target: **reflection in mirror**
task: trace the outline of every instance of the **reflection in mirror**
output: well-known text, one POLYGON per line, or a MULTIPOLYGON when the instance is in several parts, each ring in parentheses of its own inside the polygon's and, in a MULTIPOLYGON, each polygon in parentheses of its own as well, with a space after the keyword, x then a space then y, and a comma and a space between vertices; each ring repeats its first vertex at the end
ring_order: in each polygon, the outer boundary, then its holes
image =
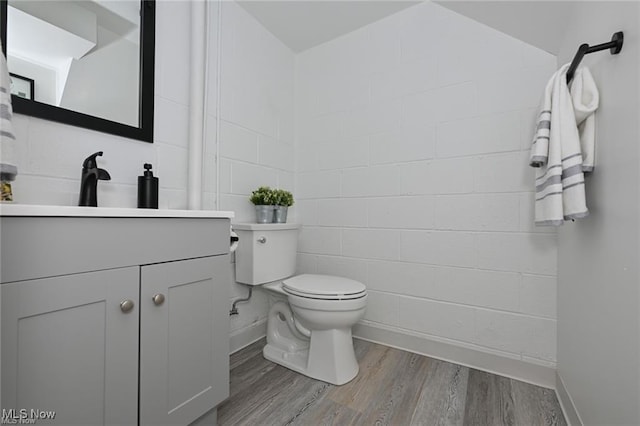
POLYGON ((138 124, 139 30, 140 3, 129 1, 72 1, 64 2, 9 0, 7 34, 8 39, 7 54, 8 67, 12 73, 34 80, 36 101, 135 126, 138 124))
POLYGON ((155 27, 153 1, 124 0, 3 0, 6 16, 6 49, 8 65, 12 78, 15 111, 31 115, 144 140, 151 142, 153 130, 148 128, 153 114, 153 42, 155 27), (27 83, 31 83, 32 90, 24 91, 27 83), (152 52, 142 52, 141 39, 143 47, 152 52))

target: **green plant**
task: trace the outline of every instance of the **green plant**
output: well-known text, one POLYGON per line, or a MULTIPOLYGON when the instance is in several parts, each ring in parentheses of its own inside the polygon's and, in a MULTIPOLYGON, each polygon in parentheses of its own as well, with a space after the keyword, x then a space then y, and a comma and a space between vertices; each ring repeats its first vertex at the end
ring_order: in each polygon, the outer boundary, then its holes
POLYGON ((275 203, 274 190, 267 186, 263 186, 254 191, 253 191, 250 197, 250 201, 255 205, 274 205, 275 203))
POLYGON ((273 191, 274 195, 274 204, 281 206, 292 206, 294 203, 294 199, 292 193, 286 190, 280 189, 276 189, 273 191))

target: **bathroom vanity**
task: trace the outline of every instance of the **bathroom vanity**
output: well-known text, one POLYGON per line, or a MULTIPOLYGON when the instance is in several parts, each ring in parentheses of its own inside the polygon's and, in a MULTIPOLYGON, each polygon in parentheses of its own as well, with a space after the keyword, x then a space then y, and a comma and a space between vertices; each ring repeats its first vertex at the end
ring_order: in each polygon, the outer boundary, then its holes
POLYGON ((13 205, 0 205, 1 267, 0 271, 1 323, 1 409, 56 411, 54 424, 189 424, 215 407, 229 395, 228 339, 229 235, 231 212, 127 209, 13 205))

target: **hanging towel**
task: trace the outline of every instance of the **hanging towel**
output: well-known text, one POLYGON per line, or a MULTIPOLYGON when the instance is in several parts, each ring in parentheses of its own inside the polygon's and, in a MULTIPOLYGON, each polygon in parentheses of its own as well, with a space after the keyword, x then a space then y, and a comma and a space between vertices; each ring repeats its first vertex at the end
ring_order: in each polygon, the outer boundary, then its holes
POLYGON ((14 146, 16 139, 13 130, 11 121, 13 116, 12 106, 11 101, 10 78, 4 53, 0 50, 0 173, 9 177, 15 177, 17 174, 17 169, 14 158, 14 146))
POLYGON ((571 92, 566 82, 566 73, 570 64, 566 64, 552 76, 545 89, 541 109, 531 150, 530 165, 536 168, 535 192, 535 224, 540 225, 561 225, 565 220, 586 217, 588 213, 586 202, 584 184, 584 172, 593 170, 595 131, 594 112, 597 107, 598 99, 597 90, 589 71, 583 67, 576 72, 571 92), (577 130, 580 124, 581 131, 577 130))
POLYGON ((595 156, 595 112, 599 105, 599 93, 590 71, 587 67, 580 67, 575 73, 571 85, 570 90, 576 122, 579 131, 581 151, 583 162, 582 166, 583 172, 593 172, 595 156))

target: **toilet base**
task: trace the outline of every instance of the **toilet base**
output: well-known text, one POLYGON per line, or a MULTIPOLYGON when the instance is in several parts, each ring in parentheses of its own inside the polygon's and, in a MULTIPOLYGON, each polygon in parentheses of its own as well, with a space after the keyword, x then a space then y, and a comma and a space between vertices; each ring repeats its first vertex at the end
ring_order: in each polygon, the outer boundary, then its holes
POLYGON ((344 385, 356 377, 359 371, 359 366, 354 353, 351 333, 350 329, 337 329, 312 331, 309 348, 295 351, 288 351, 271 343, 267 339, 267 344, 263 350, 263 354, 266 359, 309 377, 336 385, 344 385))

